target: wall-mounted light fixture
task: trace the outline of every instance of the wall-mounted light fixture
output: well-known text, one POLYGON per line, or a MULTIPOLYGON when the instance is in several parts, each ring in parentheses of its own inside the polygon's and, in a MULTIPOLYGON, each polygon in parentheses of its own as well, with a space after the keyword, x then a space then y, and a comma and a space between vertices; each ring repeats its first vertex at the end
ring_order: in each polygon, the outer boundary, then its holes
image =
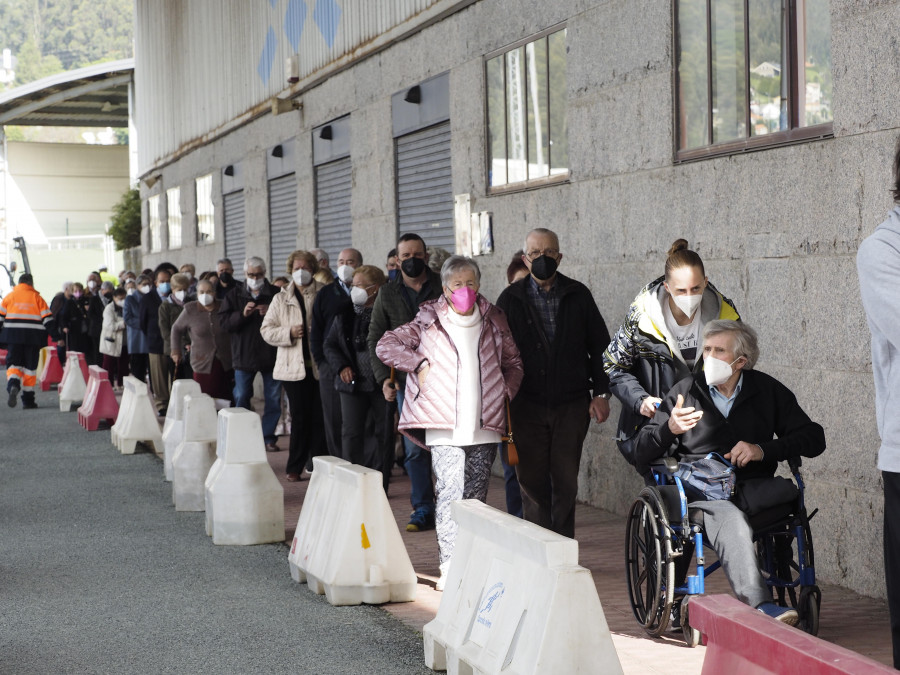
POLYGON ((292 84, 299 82, 299 55, 293 55, 285 59, 285 70, 287 77, 287 81, 292 84))
POLYGON ((233 165, 228 165, 224 170, 224 175, 231 177, 233 177, 235 173, 235 170, 233 165))
POLYGON ((144 178, 143 181, 148 189, 152 189, 161 178, 161 174, 154 174, 144 178))
POLYGON ((285 99, 274 97, 270 100, 271 106, 272 115, 277 115, 301 109, 302 107, 302 102, 295 99, 285 99))
POLYGON ((333 140, 333 129, 331 125, 326 125, 321 129, 319 134, 319 138, 323 140, 329 140, 327 141, 333 140))
POLYGON ((421 88, 419 85, 415 85, 408 90, 404 98, 406 102, 414 104, 421 104, 421 88))
POLYGON ((284 154, 283 146, 279 144, 272 149, 271 154, 274 157, 279 158, 283 158, 284 154))

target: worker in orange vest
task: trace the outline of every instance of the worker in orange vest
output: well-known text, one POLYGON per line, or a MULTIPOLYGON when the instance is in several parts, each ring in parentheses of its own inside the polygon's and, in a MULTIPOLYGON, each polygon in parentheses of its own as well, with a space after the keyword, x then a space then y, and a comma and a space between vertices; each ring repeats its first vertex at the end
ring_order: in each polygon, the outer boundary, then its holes
POLYGON ((9 407, 15 407, 20 391, 23 405, 25 409, 36 408, 34 389, 36 384, 36 374, 41 348, 47 345, 47 333, 56 338, 56 329, 52 315, 47 304, 38 291, 33 288, 33 275, 26 273, 19 276, 19 282, 9 294, 5 296, 0 304, 0 344, 4 344, 8 347, 6 375, 9 407))

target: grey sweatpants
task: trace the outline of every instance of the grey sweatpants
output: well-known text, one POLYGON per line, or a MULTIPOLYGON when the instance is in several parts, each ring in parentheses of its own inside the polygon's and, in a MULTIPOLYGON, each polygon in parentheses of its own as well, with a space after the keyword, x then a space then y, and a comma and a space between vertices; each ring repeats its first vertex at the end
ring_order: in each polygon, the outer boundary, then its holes
POLYGON ((753 533, 746 515, 732 502, 726 500, 690 502, 689 507, 703 512, 703 519, 706 536, 721 561, 724 572, 734 592, 739 600, 754 608, 765 602, 772 602, 772 595, 758 567, 755 547, 752 540, 753 533))
POLYGON ((461 447, 436 445, 431 447, 432 465, 435 478, 436 505, 435 510, 435 525, 439 548, 439 558, 441 565, 450 560, 459 526, 451 517, 451 502, 463 499, 477 499, 484 502, 487 494, 491 469, 498 447, 497 443, 461 447))

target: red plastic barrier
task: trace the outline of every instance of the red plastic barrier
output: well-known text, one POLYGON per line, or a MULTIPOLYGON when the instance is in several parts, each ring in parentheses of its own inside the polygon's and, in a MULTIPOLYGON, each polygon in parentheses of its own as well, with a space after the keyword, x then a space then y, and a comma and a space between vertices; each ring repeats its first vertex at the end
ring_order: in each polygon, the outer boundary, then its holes
POLYGON ((98 429, 100 420, 106 420, 111 426, 115 421, 119 411, 119 406, 109 380, 107 371, 97 366, 91 366, 89 370, 90 374, 84 399, 77 411, 79 424, 90 432, 98 429))
POLYGON ((57 351, 54 347, 48 354, 47 361, 39 379, 40 387, 42 391, 49 391, 52 385, 61 383, 63 376, 63 368, 59 360, 57 351))
POLYGON ((703 675, 720 675, 724 673, 740 673, 744 675, 759 675, 791 672, 821 675, 896 673, 893 669, 857 653, 825 641, 777 621, 727 595, 693 596, 689 602, 689 623, 704 635, 707 648, 702 671, 703 675))
POLYGON ((67 361, 63 370, 63 374, 58 387, 61 391, 66 380, 66 377, 69 365, 69 361, 68 356, 71 354, 77 354, 78 361, 82 371, 86 383, 89 381, 89 371, 84 353, 77 352, 70 350, 67 353, 67 361))
POLYGON ((8 352, 7 350, 0 350, 0 366, 5 366, 6 364, 6 360, 8 352))

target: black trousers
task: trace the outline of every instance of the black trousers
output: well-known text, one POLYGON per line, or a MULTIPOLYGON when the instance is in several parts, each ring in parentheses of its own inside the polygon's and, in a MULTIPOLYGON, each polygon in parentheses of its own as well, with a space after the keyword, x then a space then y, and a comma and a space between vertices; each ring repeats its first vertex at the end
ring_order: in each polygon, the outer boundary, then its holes
POLYGON ((308 373, 304 380, 294 381, 284 381, 283 386, 288 398, 291 415, 291 431, 289 447, 289 455, 285 472, 299 474, 310 459, 315 456, 328 454, 325 438, 324 425, 321 400, 318 382, 308 373))
POLYGON ((130 374, 145 382, 148 370, 149 359, 148 358, 148 354, 136 353, 129 355, 130 374))
POLYGON ((382 390, 378 388, 373 392, 340 393, 342 416, 342 457, 348 461, 382 472, 384 478, 389 479, 393 464, 393 443, 387 444, 385 431, 386 415, 386 403, 382 390))
POLYGON ((342 409, 341 396, 334 386, 334 375, 328 365, 324 363, 319 365, 319 385, 324 424, 324 432, 329 454, 336 457, 342 457, 342 409))
POLYGON ((552 407, 524 400, 519 397, 511 405, 512 427, 520 462, 516 468, 521 491, 524 519, 568 537, 574 538, 574 521, 580 463, 583 445, 589 426, 588 398, 552 407))
POLYGON ((885 577, 892 639, 894 667, 900 670, 900 519, 900 473, 882 471, 884 487, 884 531, 883 540, 885 577))

